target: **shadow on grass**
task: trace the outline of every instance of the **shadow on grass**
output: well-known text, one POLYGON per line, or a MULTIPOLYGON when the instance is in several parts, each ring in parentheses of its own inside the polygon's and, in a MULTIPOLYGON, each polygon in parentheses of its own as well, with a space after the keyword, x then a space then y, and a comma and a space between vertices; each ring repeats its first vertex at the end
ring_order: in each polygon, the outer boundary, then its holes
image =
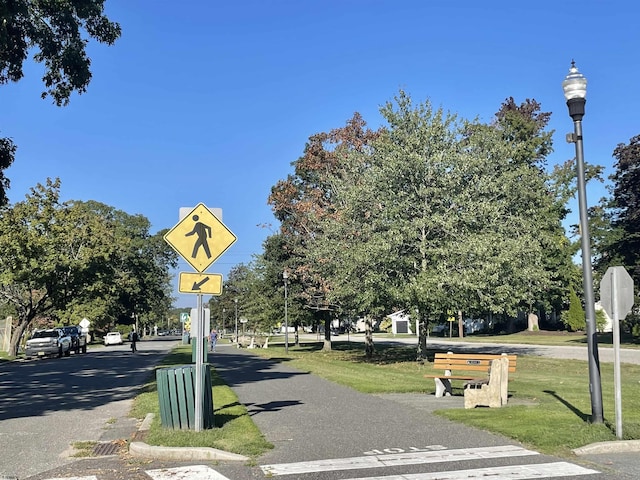
MULTIPOLYGON (((225 413, 216 413, 214 410, 214 423, 216 428, 222 428, 228 423, 247 415, 246 413, 240 415, 225 413)), ((224 409, 228 408, 230 406, 225 406, 224 409)))
POLYGON ((587 423, 591 418, 591 415, 585 413, 578 409, 570 403, 560 396, 554 391, 548 390, 544 390, 544 392, 550 395, 556 399, 565 406, 582 420, 587 423))

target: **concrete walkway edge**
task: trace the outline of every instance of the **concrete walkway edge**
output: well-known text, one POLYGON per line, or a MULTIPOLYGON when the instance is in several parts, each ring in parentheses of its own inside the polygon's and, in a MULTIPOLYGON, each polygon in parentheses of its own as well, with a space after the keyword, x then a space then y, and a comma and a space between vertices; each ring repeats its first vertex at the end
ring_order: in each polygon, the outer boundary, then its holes
MULTIPOLYGON (((136 457, 160 460, 201 461, 233 461, 244 462, 250 460, 249 457, 209 447, 178 447, 152 446, 140 441, 135 441, 130 443, 129 448, 129 452, 132 456, 136 457)), ((153 414, 149 413, 145 418, 139 428, 141 432, 149 429, 153 419, 153 414)))
POLYGON ((615 453, 640 452, 640 440, 621 440, 619 441, 597 442, 581 447, 572 450, 575 455, 589 455, 594 454, 615 453))

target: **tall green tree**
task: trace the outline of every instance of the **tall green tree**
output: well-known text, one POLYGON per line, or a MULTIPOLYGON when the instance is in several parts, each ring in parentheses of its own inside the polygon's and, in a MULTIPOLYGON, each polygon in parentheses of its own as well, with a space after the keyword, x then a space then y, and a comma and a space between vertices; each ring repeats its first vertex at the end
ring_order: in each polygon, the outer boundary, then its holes
MULTIPOLYGON (((495 127, 512 149, 511 162, 537 169, 540 176, 541 187, 554 200, 546 209, 549 218, 539 224, 535 234, 544 244, 545 255, 542 260, 549 275, 550 280, 541 297, 535 299, 530 297, 527 303, 521 307, 530 311, 537 308, 543 311, 553 310, 560 311, 567 300, 568 288, 575 276, 576 268, 572 260, 577 248, 568 238, 562 223, 568 213, 567 201, 576 194, 572 187, 575 183, 575 169, 569 170, 565 176, 560 175, 560 168, 551 173, 547 171, 546 158, 553 151, 552 130, 546 130, 551 117, 551 112, 543 112, 540 104, 535 99, 527 99, 518 105, 513 98, 509 96, 502 104, 496 115, 495 127)), ((572 162, 568 168, 574 167, 572 162)), ((590 172, 595 172, 591 166, 590 172)))
POLYGON ((88 215, 98 217, 111 228, 115 248, 108 252, 108 262, 101 263, 94 271, 91 284, 87 289, 87 295, 79 298, 69 306, 90 309, 94 315, 95 320, 101 328, 105 328, 110 324, 119 323, 124 324, 151 325, 162 322, 172 303, 170 269, 177 267, 177 255, 163 239, 164 230, 152 235, 150 231, 151 224, 147 218, 139 214, 132 215, 99 202, 90 201, 86 202, 74 202, 77 208, 84 209, 88 215))
POLYGON ((566 327, 571 331, 584 331, 586 324, 586 318, 582 304, 573 287, 569 287, 569 309, 562 312, 561 318, 566 327))
POLYGON ((367 151, 372 140, 379 134, 368 129, 362 117, 356 113, 344 127, 311 136, 301 157, 293 163, 295 172, 279 182, 273 187, 268 201, 281 225, 283 257, 284 263, 276 268, 281 273, 286 267, 290 274, 291 284, 298 286, 293 291, 300 296, 308 309, 313 312, 317 320, 325 325, 325 349, 331 349, 330 323, 337 310, 337 306, 328 300, 328 295, 332 287, 309 254, 315 241, 323 235, 322 229, 323 222, 335 215, 334 196, 329 177, 353 177, 345 170, 345 157, 354 151, 367 151))
MULTIPOLYGON (((35 51, 32 58, 35 62, 44 64, 45 72, 42 80, 46 89, 41 94, 42 98, 51 97, 57 106, 67 105, 73 92, 85 93, 91 79, 91 62, 86 51, 90 39, 112 45, 122 33, 118 23, 110 21, 104 13, 104 0, 0 0, 0 85, 20 81, 23 77, 23 66, 30 52, 35 51)), ((6 191, 9 187, 9 181, 2 172, 14 162, 16 148, 10 138, 0 138, 0 205, 7 204, 6 191)))
POLYGON ((551 205, 538 168, 514 159, 521 145, 506 140, 496 128, 461 120, 441 109, 433 109, 429 101, 414 106, 410 96, 402 92, 380 110, 389 125, 364 158, 353 159, 354 166, 368 165, 357 182, 334 179, 334 190, 340 210, 333 222, 326 223, 321 256, 333 249, 332 261, 327 263, 336 295, 361 309, 382 310, 396 304, 418 311, 423 323, 447 310, 486 311, 514 314, 520 304, 538 296, 549 280, 549 274, 542 266, 543 244, 540 240, 540 224, 549 222, 551 205))
POLYGON ((620 230, 620 234, 610 247, 610 253, 616 256, 621 260, 623 265, 630 269, 637 286, 640 281, 640 135, 631 138, 628 144, 619 144, 614 151, 615 163, 615 172, 610 178, 613 183, 612 205, 613 209, 612 227, 620 230))
POLYGON ((98 252, 108 248, 108 244, 112 238, 111 233, 95 218, 87 218, 82 213, 59 201, 59 180, 53 181, 48 180, 46 185, 37 185, 25 201, 17 203, 12 207, 4 207, 0 212, 0 290, 3 302, 8 303, 15 311, 14 326, 10 346, 10 353, 17 354, 18 342, 27 328, 36 317, 51 316, 61 309, 76 296, 82 296, 86 281, 99 258, 98 252))
POLYGON ((10 179, 4 174, 4 170, 11 166, 15 158, 16 146, 10 138, 0 138, 0 206, 6 205, 8 202, 8 198, 6 193, 10 186, 10 179))
MULTIPOLYGON (((636 287, 636 293, 640 282, 640 135, 631 138, 628 144, 620 144, 615 148, 613 155, 616 160, 614 164, 614 172, 609 178, 613 184, 609 188, 610 196, 602 199, 598 206, 590 210, 593 229, 595 260, 594 264, 600 274, 604 273, 609 266, 625 266, 634 280, 636 287)), ((630 333, 639 329, 633 326, 640 323, 640 316, 635 308, 622 324, 630 333)))
POLYGON ((170 268, 178 262, 176 256, 162 240, 161 234, 151 237, 148 233, 149 222, 141 216, 131 216, 96 202, 60 202, 60 180, 48 180, 46 185, 36 185, 24 201, 0 208, 0 299, 10 307, 15 318, 11 342, 11 354, 17 354, 19 340, 35 319, 49 319, 65 323, 75 323, 86 315, 99 328, 120 321, 131 322, 138 315, 147 315, 169 305, 170 268))

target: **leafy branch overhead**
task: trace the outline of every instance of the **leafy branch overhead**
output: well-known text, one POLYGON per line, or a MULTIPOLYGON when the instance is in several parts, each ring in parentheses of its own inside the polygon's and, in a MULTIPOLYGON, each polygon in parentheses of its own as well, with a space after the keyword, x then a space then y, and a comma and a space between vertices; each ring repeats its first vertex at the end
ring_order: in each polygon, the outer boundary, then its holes
POLYGON ((51 97, 57 106, 67 105, 73 92, 84 93, 91 79, 91 61, 87 55, 86 48, 90 38, 111 46, 121 34, 121 29, 118 23, 110 21, 104 13, 104 0, 1 0, 0 8, 0 85, 21 80, 24 74, 24 63, 31 51, 35 50, 32 60, 45 65, 45 72, 42 78, 45 88, 41 98, 51 97))

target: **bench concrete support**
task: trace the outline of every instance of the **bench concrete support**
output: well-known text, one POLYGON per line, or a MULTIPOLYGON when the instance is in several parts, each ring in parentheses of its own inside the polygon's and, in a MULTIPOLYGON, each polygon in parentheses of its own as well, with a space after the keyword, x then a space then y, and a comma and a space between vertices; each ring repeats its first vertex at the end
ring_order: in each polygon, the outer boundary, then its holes
POLYGON ((491 361, 491 365, 488 382, 486 380, 477 382, 471 381, 466 384, 464 390, 464 402, 465 408, 473 408, 477 406, 487 406, 491 408, 497 408, 507 404, 508 376, 509 362, 507 358, 496 359, 491 361))
POLYGON ((434 379, 436 391, 435 392, 435 397, 438 398, 446 396, 452 396, 452 388, 450 380, 445 377, 435 377, 434 379))

